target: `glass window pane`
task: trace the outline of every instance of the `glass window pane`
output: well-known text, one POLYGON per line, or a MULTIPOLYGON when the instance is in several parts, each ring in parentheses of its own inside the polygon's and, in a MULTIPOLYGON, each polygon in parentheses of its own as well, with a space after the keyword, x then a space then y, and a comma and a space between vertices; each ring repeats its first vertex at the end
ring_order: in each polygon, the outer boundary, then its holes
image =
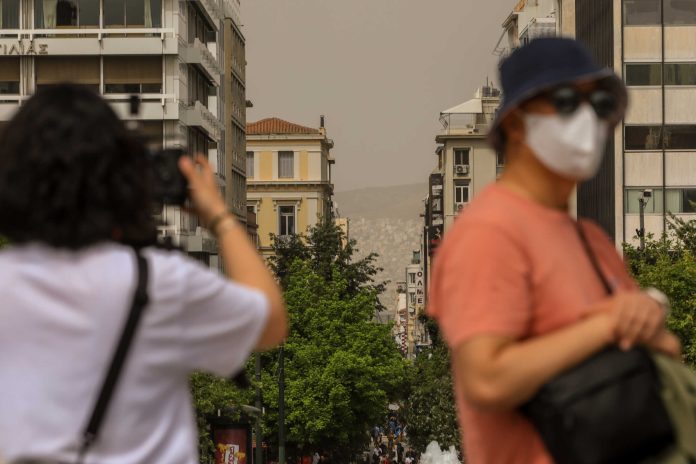
MULTIPOLYGON (((55 10, 56 18, 56 24, 58 27, 65 26, 77 26, 77 15, 78 9, 77 0, 58 0, 55 10)), ((47 2, 44 2, 44 8, 46 11, 47 2)))
POLYGON ((665 85, 696 85, 696 63, 665 63, 665 85))
POLYGON ((664 141, 666 149, 696 149, 696 125, 672 125, 670 126, 665 126, 664 133, 664 141))
POLYGON ((104 0, 104 26, 121 27, 125 26, 125 9, 124 0, 104 0))
POLYGON ((78 18, 78 22, 81 27, 99 27, 99 2, 94 0, 80 0, 79 7, 78 18))
POLYGON ((455 149, 454 152, 454 164, 457 165, 468 165, 469 163, 469 150, 468 148, 466 149, 455 149))
POLYGON ((661 17, 660 6, 660 0, 624 0, 624 19, 625 25, 655 25, 660 24, 661 17))
POLYGON ((674 213, 678 213, 682 211, 681 203, 682 197, 680 189, 667 189, 666 192, 666 207, 668 212, 674 213))
POLYGON ((660 136, 661 130, 660 126, 625 126, 625 150, 652 150, 661 149, 661 145, 660 136))
POLYGON ((687 213, 696 213, 696 189, 681 189, 682 197, 682 211, 680 212, 687 213))
MULTIPOLYGON (((150 3, 146 0, 126 0, 126 23, 128 27, 145 27, 145 3, 150 3)), ((148 12, 150 11, 148 4, 148 12)))
MULTIPOLYGON (((640 200, 643 196, 643 192, 647 189, 643 188, 633 188, 629 189, 626 189, 625 202, 624 208, 627 214, 639 214, 640 210, 640 200)), ((644 210, 644 214, 649 214, 662 213, 663 193, 662 189, 650 189, 652 194, 651 198, 646 198, 644 210)))
POLYGON ((1 14, 2 12, 2 18, 1 27, 5 29, 19 29, 19 0, 3 0, 1 14))
POLYGON ((626 85, 631 86, 638 86, 661 85, 661 64, 627 64, 626 67, 626 76, 625 74, 626 85))
POLYGON ((278 173, 279 178, 294 178, 294 152, 279 152, 278 165, 279 170, 278 173))
POLYGON ((696 24, 696 0, 664 0, 664 21, 666 25, 682 25, 687 24, 691 25, 696 24))
POLYGON ((146 26, 149 27, 159 28, 162 24, 162 0, 149 0, 149 10, 148 8, 148 4, 146 1, 145 6, 146 26), (151 23, 148 23, 148 10, 150 19, 151 23))
POLYGON ((19 95, 19 82, 13 81, 0 81, 0 94, 7 95, 19 95))
POLYGON ((248 178, 253 178, 254 176, 254 152, 250 151, 246 153, 247 158, 246 169, 246 173, 248 178))

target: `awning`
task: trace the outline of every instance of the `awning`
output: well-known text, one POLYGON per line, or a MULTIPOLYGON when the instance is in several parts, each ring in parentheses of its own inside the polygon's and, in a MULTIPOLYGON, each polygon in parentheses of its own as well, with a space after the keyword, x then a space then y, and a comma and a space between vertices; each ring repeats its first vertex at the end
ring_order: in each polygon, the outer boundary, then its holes
POLYGON ((482 99, 473 99, 446 110, 442 111, 440 115, 451 114, 478 114, 483 112, 482 107, 482 99))

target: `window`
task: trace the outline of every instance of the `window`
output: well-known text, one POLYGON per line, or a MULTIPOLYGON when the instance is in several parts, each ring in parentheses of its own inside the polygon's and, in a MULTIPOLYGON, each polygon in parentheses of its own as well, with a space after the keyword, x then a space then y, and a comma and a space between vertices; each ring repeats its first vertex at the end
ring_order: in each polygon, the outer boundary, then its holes
POLYGON ((665 149, 696 149, 696 125, 669 125, 664 127, 664 143, 665 149))
POLYGON ((279 214, 279 235, 284 236, 295 235, 295 206, 278 206, 279 214))
POLYGON ((656 150, 661 149, 661 126, 625 126, 625 150, 656 150))
POLYGON ((661 0, 624 0, 624 24, 628 26, 637 25, 658 25, 661 21, 661 0))
POLYGON ((20 71, 20 61, 19 57, 5 57, 0 59, 0 94, 5 95, 19 95, 20 71))
POLYGON ((282 151, 278 153, 278 178, 294 178, 294 152, 290 151, 282 151))
POLYGON ((194 66, 189 66, 188 83, 189 103, 194 105, 196 101, 207 107, 209 97, 214 94, 212 85, 208 78, 204 75, 194 66))
POLYGON ((159 120, 153 120, 149 121, 140 121, 140 130, 145 140, 149 147, 156 149, 161 149, 163 146, 163 121, 159 120))
MULTIPOLYGON (((645 189, 647 188, 630 188, 625 190, 625 200, 624 209, 627 214, 639 214, 640 210, 640 205, 639 201, 642 196, 645 189)), ((644 214, 649 214, 662 213, 663 193, 662 189, 652 189, 652 196, 645 201, 644 214)))
POLYGON ((692 0, 664 0, 664 23, 667 25, 692 25, 696 24, 696 1, 692 0))
POLYGON ((410 306, 415 306, 416 304, 416 295, 414 292, 410 292, 412 293, 409 293, 410 301, 410 306))
POLYGON ((463 204, 469 202, 469 185, 461 183, 456 183, 454 187, 454 196, 455 204, 463 204))
POLYGON ((681 213, 696 213, 696 188, 685 188, 683 189, 667 189, 666 194, 666 206, 668 211, 676 214, 681 213))
POLYGON ((414 273, 409 273, 409 283, 415 285, 416 281, 416 274, 414 273))
POLYGON ((254 170, 254 152, 252 151, 247 151, 246 154, 246 172, 247 178, 253 178, 255 177, 254 170))
POLYGON ((626 67, 625 77, 626 85, 631 86, 654 86, 661 85, 662 76, 661 75, 662 71, 661 64, 627 64, 626 67))
POLYGON ((0 0, 0 27, 4 29, 19 29, 20 1, 20 0, 0 0))
POLYGON ((44 28, 48 29, 66 27, 99 27, 99 2, 92 0, 34 0, 35 10, 35 26, 38 28, 44 28))
POLYGON ((104 75, 105 93, 162 93, 162 59, 158 56, 108 56, 104 58, 104 75))
MULTIPOLYGON (((110 27, 156 28, 161 26, 162 22, 162 0, 104 0, 104 26, 110 27)), ((87 1, 95 1, 93 0, 84 0, 87 1)))
POLYGON ((204 44, 210 42, 216 41, 216 35, 214 30, 198 7, 192 2, 188 2, 188 20, 187 24, 189 43, 193 43, 197 39, 204 44))
POLYGON ((696 63, 665 63, 664 67, 665 77, 665 85, 696 85, 696 63))
POLYGON ((188 148, 190 154, 202 154, 206 157, 208 157, 211 146, 211 140, 201 131, 195 128, 189 128, 188 141, 188 148))
POLYGON ((464 149, 454 149, 454 165, 469 165, 469 155, 470 151, 469 147, 464 149))
POLYGON ((98 92, 99 88, 100 78, 100 57, 37 57, 35 60, 36 82, 38 89, 43 86, 68 82, 86 85, 98 92))

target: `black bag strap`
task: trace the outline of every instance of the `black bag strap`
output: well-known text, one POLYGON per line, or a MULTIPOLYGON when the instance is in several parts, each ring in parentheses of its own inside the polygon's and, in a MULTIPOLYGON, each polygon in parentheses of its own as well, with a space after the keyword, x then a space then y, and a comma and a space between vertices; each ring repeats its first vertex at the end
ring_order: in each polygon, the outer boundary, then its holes
POLYGON ((599 278, 608 296, 609 295, 613 295, 614 291, 612 286, 609 283, 601 269, 596 256, 587 238, 579 219, 575 223, 581 241, 588 257, 595 272, 599 278))
POLYGON ((87 452, 97 439, 100 428, 108 411, 109 404, 117 384, 143 311, 149 301, 147 287, 149 278, 147 260, 141 253, 141 249, 134 249, 137 263, 137 284, 129 314, 110 364, 109 368, 105 377, 88 423, 83 432, 82 439, 76 464, 81 464, 87 452))

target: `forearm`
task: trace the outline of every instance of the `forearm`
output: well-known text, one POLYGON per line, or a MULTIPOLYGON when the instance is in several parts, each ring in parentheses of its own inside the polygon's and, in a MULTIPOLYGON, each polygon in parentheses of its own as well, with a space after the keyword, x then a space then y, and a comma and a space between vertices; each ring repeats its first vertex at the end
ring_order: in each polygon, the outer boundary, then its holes
POLYGON ((520 342, 512 341, 498 345, 486 354, 484 345, 478 360, 472 360, 480 367, 473 373, 465 367, 462 373, 467 395, 472 402, 485 409, 512 409, 530 399, 542 385, 565 370, 572 367, 608 345, 612 339, 606 314, 598 313, 579 322, 551 333, 520 342))
POLYGON ((222 258, 227 276, 233 281, 261 291, 268 298, 270 314, 269 318, 270 324, 267 328, 258 347, 261 350, 275 345, 287 335, 287 317, 281 290, 269 269, 265 264, 250 240, 244 227, 230 215, 216 227, 215 233, 217 234, 222 258))

